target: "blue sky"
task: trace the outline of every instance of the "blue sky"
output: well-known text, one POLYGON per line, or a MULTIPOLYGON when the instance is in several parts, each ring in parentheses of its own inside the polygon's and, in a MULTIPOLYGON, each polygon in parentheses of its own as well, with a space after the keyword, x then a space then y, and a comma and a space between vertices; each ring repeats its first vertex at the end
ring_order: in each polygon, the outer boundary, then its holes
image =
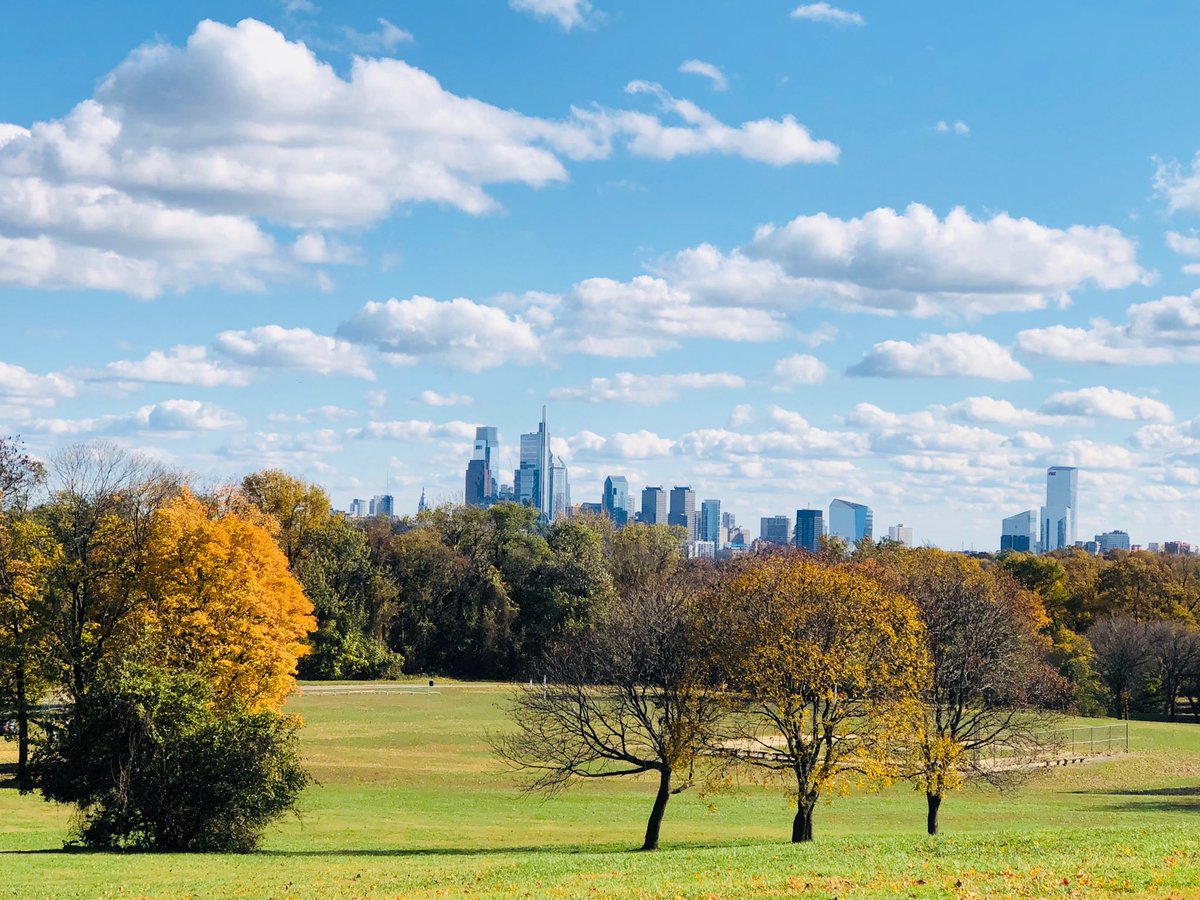
POLYGON ((434 501, 459 499, 474 425, 499 425, 506 462, 547 402, 556 449, 570 465, 574 501, 597 500, 605 474, 627 474, 633 485, 689 483, 747 522, 842 496, 872 505, 878 530, 901 521, 941 546, 995 548, 1001 517, 1041 503, 1046 465, 1080 465, 1080 535, 1126 527, 1136 542, 1200 538, 1200 415, 1192 383, 1200 352, 1200 168, 1194 71, 1200 23, 1192 4, 1127 5, 655 2, 549 0, 333 3, 273 2, 75 4, 51 14, 30 4, 8 12, 0 38, 0 292, 8 320, 0 340, 0 424, 44 456, 75 440, 110 439, 216 480, 272 464, 326 484, 337 506, 391 488, 400 510, 413 509, 423 486, 434 501))

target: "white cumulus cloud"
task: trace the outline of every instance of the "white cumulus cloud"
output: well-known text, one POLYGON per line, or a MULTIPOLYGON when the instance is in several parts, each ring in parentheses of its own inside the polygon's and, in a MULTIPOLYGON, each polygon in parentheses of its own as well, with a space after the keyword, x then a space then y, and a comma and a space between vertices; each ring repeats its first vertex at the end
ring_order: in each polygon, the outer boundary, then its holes
POLYGON ((806 354, 798 354, 779 360, 773 367, 773 374, 782 383, 778 386, 782 388, 799 384, 811 385, 820 383, 824 380, 828 372, 827 366, 816 357, 806 354))
POLYGON ((848 375, 893 378, 930 377, 971 377, 1002 381, 1015 381, 1032 378, 1031 373, 1016 361, 1008 350, 985 336, 967 333, 929 334, 917 343, 893 340, 878 343, 856 364, 846 371, 848 375))
POLYGON ((540 358, 541 342, 531 325, 519 316, 511 316, 500 308, 477 303, 465 298, 441 301, 421 295, 406 300, 390 299, 384 302, 369 302, 357 313, 338 327, 337 335, 357 344, 375 346, 394 364, 408 364, 424 358, 436 359, 461 370, 479 371, 509 362, 532 363, 540 358))
POLYGON ((108 363, 95 377, 99 380, 186 385, 200 387, 233 386, 246 386, 252 381, 251 373, 244 369, 227 367, 219 361, 208 358, 208 349, 203 346, 178 345, 167 351, 152 350, 143 360, 121 360, 108 363))
POLYGON ((555 20, 566 31, 587 24, 594 11, 589 0, 509 0, 509 6, 516 11, 529 13, 537 18, 555 20))
POLYGON ((698 373, 647 375, 624 372, 611 377, 595 377, 586 386, 569 388, 555 388, 548 393, 551 400, 595 402, 623 402, 653 405, 676 399, 684 390, 725 389, 740 389, 745 387, 745 380, 739 376, 727 373, 698 373))
POLYGON ((1048 398, 1042 406, 1044 412, 1052 414, 1100 417, 1132 421, 1171 422, 1175 417, 1168 405, 1160 401, 1101 386, 1058 392, 1048 398))
POLYGON ((286 328, 276 325, 267 325, 245 330, 228 330, 217 335, 216 346, 219 351, 237 362, 247 366, 291 369, 314 372, 324 375, 346 375, 373 381, 375 376, 368 363, 363 349, 347 341, 318 334, 306 328, 286 328))
POLYGON ((826 23, 841 26, 862 26, 866 24, 866 20, 860 13, 849 11, 833 6, 827 2, 815 2, 796 7, 790 14, 791 18, 826 23))

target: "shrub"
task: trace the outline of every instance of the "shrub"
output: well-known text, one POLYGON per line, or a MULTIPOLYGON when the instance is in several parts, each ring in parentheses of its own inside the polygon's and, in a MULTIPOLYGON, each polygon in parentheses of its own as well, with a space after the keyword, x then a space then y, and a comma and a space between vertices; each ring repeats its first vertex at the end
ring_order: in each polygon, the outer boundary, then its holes
POLYGON ((82 845, 94 848, 138 848, 165 851, 246 851, 256 848, 266 825, 294 807, 309 778, 299 762, 297 743, 299 720, 270 710, 250 711, 243 706, 217 707, 210 684, 194 676, 143 670, 122 674, 112 687, 98 691, 77 706, 68 724, 40 749, 34 761, 34 778, 45 799, 76 805, 79 811, 78 838, 82 845))

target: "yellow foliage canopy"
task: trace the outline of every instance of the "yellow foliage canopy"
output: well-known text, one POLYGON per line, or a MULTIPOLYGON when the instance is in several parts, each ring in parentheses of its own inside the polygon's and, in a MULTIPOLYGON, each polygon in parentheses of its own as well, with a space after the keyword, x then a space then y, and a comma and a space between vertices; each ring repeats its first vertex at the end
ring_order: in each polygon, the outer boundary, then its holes
POLYGON ((219 702, 238 701, 256 709, 280 707, 292 688, 298 659, 310 651, 305 638, 315 627, 313 607, 289 569, 288 559, 264 527, 233 512, 210 519, 206 507, 186 489, 157 512, 148 538, 145 568, 147 591, 143 630, 155 662, 168 668, 200 674, 212 683, 219 702))

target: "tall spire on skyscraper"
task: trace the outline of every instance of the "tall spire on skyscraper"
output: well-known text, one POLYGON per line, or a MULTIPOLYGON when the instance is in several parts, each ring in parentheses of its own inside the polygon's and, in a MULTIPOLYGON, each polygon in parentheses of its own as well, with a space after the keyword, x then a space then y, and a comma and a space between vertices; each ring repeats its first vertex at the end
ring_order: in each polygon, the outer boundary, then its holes
POLYGON ((424 486, 422 489, 417 510, 418 514, 425 512, 427 509, 426 495, 424 486))

